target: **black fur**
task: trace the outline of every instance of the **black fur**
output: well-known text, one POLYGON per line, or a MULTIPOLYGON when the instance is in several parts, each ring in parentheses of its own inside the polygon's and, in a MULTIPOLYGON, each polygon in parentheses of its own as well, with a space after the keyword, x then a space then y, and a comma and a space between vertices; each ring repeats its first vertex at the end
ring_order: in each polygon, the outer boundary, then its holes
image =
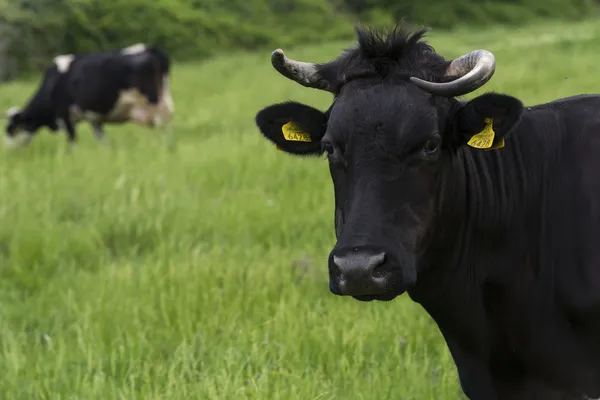
POLYGON ((406 79, 409 75, 434 82, 441 82, 449 62, 434 51, 433 47, 423 40, 428 29, 421 29, 413 30, 403 25, 398 25, 386 32, 356 27, 357 47, 345 50, 336 60, 320 65, 319 72, 324 78, 330 81, 337 94, 342 86, 354 79, 367 76, 379 79, 406 79))
MULTIPOLYGON (((281 120, 298 119, 327 150, 335 197, 335 242, 328 261, 331 292, 361 300, 390 300, 406 292, 436 321, 456 364, 462 389, 473 400, 580 400, 600 397, 600 184, 600 95, 576 96, 526 108, 517 97, 490 92, 466 101, 430 95, 409 82, 410 75, 441 82, 448 63, 422 40, 423 32, 397 27, 386 34, 358 29, 358 47, 319 67, 322 75, 333 84, 335 99, 327 114, 301 105, 269 107, 259 113, 258 126, 268 139, 277 143, 281 120), (485 127, 485 118, 492 118, 496 145, 504 138, 505 147, 491 151, 470 148, 466 142, 485 127)), ((291 154, 304 154, 309 150, 291 144, 284 149, 291 154)), ((316 143, 309 151, 317 152, 316 143)))

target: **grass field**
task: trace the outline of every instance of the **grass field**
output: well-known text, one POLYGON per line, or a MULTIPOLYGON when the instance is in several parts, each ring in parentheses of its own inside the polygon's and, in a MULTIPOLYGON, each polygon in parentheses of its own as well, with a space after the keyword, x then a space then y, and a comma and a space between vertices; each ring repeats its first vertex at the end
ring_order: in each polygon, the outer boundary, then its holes
MULTIPOLYGON (((40 134, 27 149, 0 153, 0 399, 257 399, 308 400, 461 399, 455 368, 434 322, 406 296, 389 303, 362 303, 329 293, 325 258, 334 242, 332 188, 325 160, 305 161, 282 154, 261 138, 252 121, 260 107, 291 98, 324 109, 331 96, 287 81, 270 67, 268 51, 258 54, 236 54, 195 65, 175 65, 171 86, 176 106, 175 149, 166 150, 160 134, 130 125, 106 127, 110 146, 100 146, 86 125, 79 126, 80 142, 74 152, 67 152, 64 135, 40 134)), ((597 50, 600 24, 590 22, 574 25, 548 24, 519 29, 464 30, 450 36, 434 31, 428 37, 438 51, 450 58, 479 47, 494 51, 498 61, 496 75, 484 89, 507 92, 531 104, 569 95, 600 91, 596 78, 600 57, 597 50)), ((21 82, 0 86, 0 109, 25 102, 38 82, 21 82)), ((285 49, 292 58, 326 61, 350 43, 332 43, 325 46, 285 49)))

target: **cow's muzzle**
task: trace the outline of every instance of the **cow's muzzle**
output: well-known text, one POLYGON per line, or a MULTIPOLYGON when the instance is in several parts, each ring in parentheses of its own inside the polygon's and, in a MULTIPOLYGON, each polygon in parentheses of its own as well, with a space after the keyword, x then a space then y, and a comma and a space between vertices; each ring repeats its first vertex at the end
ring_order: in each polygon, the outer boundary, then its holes
POLYGON ((414 283, 406 281, 404 272, 400 266, 399 261, 388 252, 381 249, 370 247, 354 247, 346 249, 334 249, 329 255, 329 266, 330 288, 331 292, 337 295, 350 296, 362 301, 379 300, 390 300, 403 293, 406 289, 407 284, 414 283))
POLYGON ((4 137, 4 149, 12 149, 29 145, 31 141, 33 135, 28 132, 21 131, 11 135, 6 134, 4 137))

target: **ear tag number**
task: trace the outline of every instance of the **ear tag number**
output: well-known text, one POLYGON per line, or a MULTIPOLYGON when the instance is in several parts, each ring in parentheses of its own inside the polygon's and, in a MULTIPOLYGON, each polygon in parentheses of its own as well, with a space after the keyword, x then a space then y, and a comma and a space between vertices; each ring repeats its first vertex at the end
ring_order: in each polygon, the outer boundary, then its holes
MULTIPOLYGON (((494 141, 495 133, 492 127, 493 119, 487 117, 485 120, 486 125, 480 133, 473 135, 471 139, 466 143, 471 147, 479 149, 490 149, 494 141)), ((504 144, 502 140, 498 146, 502 145, 501 148, 504 144)))
POLYGON ((284 138, 289 141, 312 142, 311 138, 309 134, 301 130, 291 121, 282 126, 282 131, 284 138))

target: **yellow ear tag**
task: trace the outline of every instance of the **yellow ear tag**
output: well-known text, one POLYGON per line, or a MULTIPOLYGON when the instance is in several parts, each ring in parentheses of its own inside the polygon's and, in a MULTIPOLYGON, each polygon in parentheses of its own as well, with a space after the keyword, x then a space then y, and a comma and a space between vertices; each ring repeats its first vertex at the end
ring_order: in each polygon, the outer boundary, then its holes
POLYGON ((468 141, 468 145, 475 148, 482 149, 490 149, 494 141, 495 134, 492 128, 492 124, 493 120, 489 118, 485 118, 486 125, 480 133, 476 134, 468 141))
POLYGON ((485 150, 485 151, 489 151, 491 150, 503 148, 505 145, 504 138, 502 138, 499 143, 494 146, 490 147, 490 148, 485 150))
POLYGON ((311 138, 309 134, 301 130, 291 121, 282 126, 282 131, 284 138, 288 141, 312 142, 311 138))

